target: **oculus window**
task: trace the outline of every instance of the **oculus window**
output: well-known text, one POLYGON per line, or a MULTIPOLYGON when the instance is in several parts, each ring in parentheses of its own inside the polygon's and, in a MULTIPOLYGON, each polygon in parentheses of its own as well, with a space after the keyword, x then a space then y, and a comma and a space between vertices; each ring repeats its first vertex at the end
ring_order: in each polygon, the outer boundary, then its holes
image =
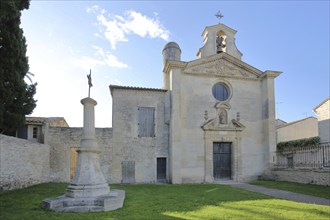
POLYGON ((212 89, 212 93, 215 99, 219 100, 220 101, 224 101, 228 99, 229 97, 229 90, 228 86, 223 83, 218 83, 214 85, 212 89))

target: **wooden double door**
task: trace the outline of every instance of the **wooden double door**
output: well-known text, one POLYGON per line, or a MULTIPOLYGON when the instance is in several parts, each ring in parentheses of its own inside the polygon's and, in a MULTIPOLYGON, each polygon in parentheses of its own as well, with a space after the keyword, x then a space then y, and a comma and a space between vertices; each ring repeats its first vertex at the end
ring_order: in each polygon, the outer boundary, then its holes
POLYGON ((231 179, 232 171, 232 165, 231 167, 232 161, 232 149, 231 145, 233 145, 229 142, 214 142, 213 145, 213 165, 214 179, 217 180, 222 180, 231 179))

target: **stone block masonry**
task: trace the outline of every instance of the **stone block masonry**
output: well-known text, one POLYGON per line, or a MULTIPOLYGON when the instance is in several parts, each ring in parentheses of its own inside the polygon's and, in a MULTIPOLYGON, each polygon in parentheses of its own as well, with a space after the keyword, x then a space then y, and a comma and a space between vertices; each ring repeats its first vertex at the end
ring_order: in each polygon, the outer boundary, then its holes
POLYGON ((330 170, 329 168, 326 168, 322 169, 273 169, 272 172, 273 177, 278 181, 284 181, 301 183, 306 184, 312 184, 330 186, 330 170))
MULTIPOLYGON (((71 148, 77 149, 79 147, 81 138, 83 137, 83 128, 63 128, 50 127, 48 133, 48 143, 51 147, 50 148, 50 180, 53 182, 70 182, 70 160, 72 159, 70 155, 71 148)), ((112 159, 112 154, 111 156, 112 149, 111 145, 112 139, 112 128, 95 128, 95 135, 97 143, 102 152, 100 155, 100 162, 101 168, 108 182, 110 181, 110 163, 112 159)))
POLYGON ((50 147, 49 145, 37 143, 22 139, 6 136, 0 134, 0 191, 24 188, 30 186, 41 183, 49 182, 50 166, 50 147))
POLYGON ((109 211, 122 208, 125 197, 125 192, 122 190, 114 190, 110 191, 110 188, 105 178, 100 166, 100 159, 99 155, 101 151, 97 143, 95 136, 95 119, 94 108, 97 103, 94 99, 88 97, 81 100, 81 103, 84 107, 84 118, 83 137, 80 142, 80 146, 77 150, 78 155, 77 162, 73 178, 66 190, 65 194, 59 197, 46 199, 41 203, 42 207, 48 209, 60 212, 86 212, 109 211))

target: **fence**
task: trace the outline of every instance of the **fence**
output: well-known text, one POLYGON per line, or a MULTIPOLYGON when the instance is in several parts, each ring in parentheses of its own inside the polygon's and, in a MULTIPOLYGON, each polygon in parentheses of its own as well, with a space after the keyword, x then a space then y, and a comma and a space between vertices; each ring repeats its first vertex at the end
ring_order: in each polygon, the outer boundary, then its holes
POLYGON ((280 151, 277 151, 276 154, 277 158, 276 167, 281 168, 317 168, 330 167, 330 142, 324 143, 316 145, 299 147, 288 147, 280 151))

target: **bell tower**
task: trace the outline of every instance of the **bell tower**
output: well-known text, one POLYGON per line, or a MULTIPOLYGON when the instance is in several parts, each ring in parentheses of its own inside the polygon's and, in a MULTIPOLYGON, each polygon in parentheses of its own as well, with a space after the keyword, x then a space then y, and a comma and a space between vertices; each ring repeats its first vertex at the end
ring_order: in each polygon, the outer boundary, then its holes
POLYGON ((227 53, 232 56, 240 60, 243 54, 238 50, 235 44, 235 35, 237 31, 221 23, 220 24, 220 20, 223 16, 218 12, 216 15, 219 19, 219 24, 211 26, 207 26, 204 30, 202 34, 204 44, 203 47, 198 50, 197 55, 198 58, 203 58, 214 55, 215 54, 223 53, 227 53))

